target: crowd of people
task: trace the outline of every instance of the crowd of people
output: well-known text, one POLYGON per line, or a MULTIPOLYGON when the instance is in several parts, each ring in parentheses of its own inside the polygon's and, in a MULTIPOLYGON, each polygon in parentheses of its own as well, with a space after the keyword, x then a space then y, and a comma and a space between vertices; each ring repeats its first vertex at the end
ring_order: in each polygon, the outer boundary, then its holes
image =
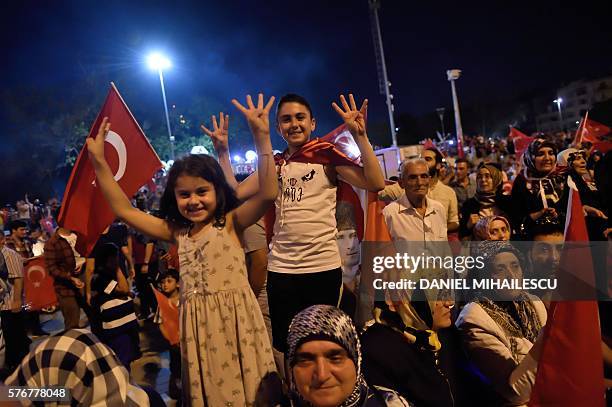
MULTIPOLYGON (((169 345, 171 378, 168 394, 182 406, 408 406, 527 405, 535 382, 546 323, 549 292, 515 289, 478 291, 466 297, 444 289, 414 289, 395 296, 385 292, 368 300, 364 266, 354 209, 336 197, 340 181, 377 194, 384 207, 379 214, 392 242, 469 242, 470 251, 483 259, 484 268, 469 270, 464 278, 516 279, 525 276, 554 276, 560 264, 569 191, 576 187, 582 200, 590 241, 606 241, 610 236, 610 154, 599 154, 555 136, 537 136, 520 158, 508 152, 506 143, 491 144, 474 137, 470 154, 461 158, 446 156, 433 146, 402 162, 396 182, 386 182, 365 130, 366 100, 359 107, 352 94, 332 104, 360 151, 359 165, 330 143, 311 137, 317 125, 309 101, 294 93, 283 96, 277 104, 260 94, 257 100, 231 101, 248 122, 258 154, 257 170, 241 181, 232 171, 229 149, 229 117, 221 112, 203 132, 212 139, 217 157, 193 154, 178 159, 166 174, 156 176, 157 188, 142 189, 135 197, 127 197, 114 179, 104 155, 104 136, 113 126, 104 118, 96 137, 87 139, 87 147, 100 189, 118 219, 100 237, 92 253, 80 254, 76 249, 77 234, 56 224, 59 202, 18 201, 15 209, 5 205, 0 216, 6 234, 0 237, 1 326, 5 344, 4 383, 10 386, 70 386, 74 403, 81 405, 156 405, 163 402, 153 389, 136 387, 130 380, 130 364, 140 358, 139 321, 160 320, 153 288, 158 288, 179 310, 180 344, 169 345), (23 305, 23 264, 40 255, 52 277, 65 331, 47 338, 30 350, 30 338, 48 334, 40 329, 39 313, 23 305), (284 152, 275 156, 269 138, 274 129, 288 142, 284 152), (54 367, 79 373, 58 375, 54 367), (522 251, 515 241, 529 242, 522 251)), ((603 365, 612 366, 608 327, 602 322, 603 365)), ((608 275, 598 275, 599 296, 608 298, 608 275)))

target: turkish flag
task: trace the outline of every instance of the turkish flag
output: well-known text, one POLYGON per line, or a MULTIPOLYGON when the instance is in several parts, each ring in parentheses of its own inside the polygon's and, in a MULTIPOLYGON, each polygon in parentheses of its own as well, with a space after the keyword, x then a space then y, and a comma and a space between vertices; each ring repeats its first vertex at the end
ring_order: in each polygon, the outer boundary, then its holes
POLYGON ((529 145, 535 138, 528 136, 517 129, 513 127, 510 127, 510 131, 507 138, 513 142, 515 151, 515 155, 518 157, 522 156, 522 155, 529 145))
POLYGON ((175 345, 179 343, 179 315, 178 308, 163 294, 156 289, 151 285, 157 301, 161 318, 160 329, 163 335, 171 345, 175 345))
POLYGON ((584 142, 597 143, 603 141, 603 136, 609 134, 612 130, 611 128, 607 126, 595 121, 588 118, 588 111, 582 120, 576 133, 574 144, 578 144, 584 142))
POLYGON ((42 256, 38 256, 27 260, 24 269, 24 278, 25 302, 30 310, 40 310, 43 308, 54 305, 58 303, 55 293, 53 279, 46 271, 44 260, 42 256))
MULTIPOLYGON (((548 312, 548 320, 545 328, 543 350, 539 361, 535 384, 531 396, 529 406, 604 406, 604 396, 605 392, 601 340, 597 301, 558 301, 552 303, 548 312)), ((593 299, 595 283, 589 244, 585 244, 581 247, 573 246, 563 251, 559 276, 559 287, 571 285, 574 296, 576 289, 593 299)), ((581 201, 578 191, 571 189, 566 221, 565 242, 589 242, 581 201)))
MULTIPOLYGON (((154 173, 161 168, 161 162, 112 82, 111 87, 103 106, 92 126, 88 137, 95 137, 104 117, 108 117, 112 127, 105 139, 105 156, 117 182, 130 199, 141 186, 150 181, 154 173)), ((88 156, 86 144, 84 145, 76 161, 65 191, 57 224, 76 233, 78 237, 77 250, 84 256, 88 255, 102 232, 116 218, 95 182, 95 173, 88 156)))

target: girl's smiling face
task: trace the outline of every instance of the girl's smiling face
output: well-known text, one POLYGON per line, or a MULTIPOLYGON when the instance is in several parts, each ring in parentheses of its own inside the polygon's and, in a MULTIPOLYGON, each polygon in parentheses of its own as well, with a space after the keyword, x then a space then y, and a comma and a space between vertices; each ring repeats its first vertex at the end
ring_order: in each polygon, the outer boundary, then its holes
POLYGON ((208 223, 213 219, 217 204, 216 192, 213 184, 202 178, 183 174, 178 177, 175 184, 174 192, 179 213, 188 220, 194 223, 208 223))

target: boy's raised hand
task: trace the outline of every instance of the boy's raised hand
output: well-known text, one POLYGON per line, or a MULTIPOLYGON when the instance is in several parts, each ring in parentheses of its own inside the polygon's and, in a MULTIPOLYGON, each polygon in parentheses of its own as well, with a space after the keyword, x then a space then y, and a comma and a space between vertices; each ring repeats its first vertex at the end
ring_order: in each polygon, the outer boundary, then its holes
POLYGON ((342 105, 342 108, 333 101, 332 106, 344 121, 353 137, 366 135, 366 128, 365 117, 367 109, 368 99, 364 100, 359 110, 357 110, 353 94, 349 94, 349 98, 350 106, 344 95, 340 95, 340 101, 342 105))
POLYGON ((243 113, 247 120, 249 127, 254 135, 258 136, 263 135, 269 135, 270 131, 269 122, 269 113, 274 102, 275 98, 273 95, 264 107, 264 97, 261 92, 258 96, 257 106, 254 105, 250 95, 246 95, 246 101, 247 107, 244 106, 235 99, 232 100, 232 104, 243 113))
POLYGON ((219 117, 219 123, 214 115, 212 115, 212 121, 213 129, 212 131, 207 128, 203 125, 200 126, 203 132, 208 135, 211 139, 214 147, 217 154, 228 151, 228 135, 229 119, 229 115, 224 115, 223 112, 220 112, 219 117))
POLYGON ((97 134, 95 137, 90 137, 86 139, 87 148, 90 160, 104 161, 104 144, 106 135, 110 129, 111 123, 108 122, 108 117, 104 117, 97 134))

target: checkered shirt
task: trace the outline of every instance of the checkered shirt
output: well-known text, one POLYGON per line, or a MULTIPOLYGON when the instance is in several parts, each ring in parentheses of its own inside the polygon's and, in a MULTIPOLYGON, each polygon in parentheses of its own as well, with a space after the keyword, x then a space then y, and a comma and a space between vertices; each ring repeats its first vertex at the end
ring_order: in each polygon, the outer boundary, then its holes
MULTIPOLYGON (((70 391, 72 400, 68 404, 98 407, 107 406, 150 406, 148 396, 140 387, 130 384, 128 373, 111 349, 102 343, 89 331, 82 329, 74 329, 50 337, 44 340, 24 358, 20 365, 5 381, 6 386, 26 386, 31 387, 60 386, 65 387, 70 391)), ((59 403, 46 403, 45 405, 57 406, 59 403)), ((35 403, 27 405, 38 405, 35 403)))

